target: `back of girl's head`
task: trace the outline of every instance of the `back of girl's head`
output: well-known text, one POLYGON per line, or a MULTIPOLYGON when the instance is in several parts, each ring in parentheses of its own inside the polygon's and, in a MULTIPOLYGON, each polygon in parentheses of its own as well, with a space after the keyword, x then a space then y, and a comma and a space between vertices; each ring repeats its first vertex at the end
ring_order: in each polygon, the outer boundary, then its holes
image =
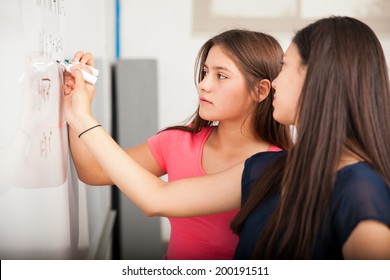
POLYGON ((326 148, 340 153, 343 144, 369 162, 377 162, 376 158, 381 158, 380 153, 390 157, 389 142, 390 125, 383 123, 389 116, 390 93, 389 80, 385 58, 380 42, 373 31, 365 24, 356 19, 348 17, 332 17, 319 20, 299 31, 292 40, 297 46, 302 59, 302 63, 307 65, 307 74, 300 101, 298 117, 298 123, 301 136, 318 145, 333 145, 326 148), (332 137, 335 141, 327 141, 328 137, 332 137))
MULTIPOLYGON (((281 71, 281 58, 283 54, 282 48, 275 38, 269 35, 260 32, 238 29, 232 29, 224 32, 209 39, 202 47, 199 52, 195 65, 195 80, 196 86, 203 78, 203 70, 206 59, 211 48, 216 45, 222 48, 226 53, 235 63, 245 77, 249 95, 249 90, 254 90, 261 79, 268 79, 271 83, 281 71)), ((290 144, 290 135, 289 130, 286 126, 278 124, 272 117, 272 102, 274 91, 272 87, 270 93, 263 102, 259 103, 253 115, 253 129, 259 138, 277 145, 282 148, 287 148, 290 144)))

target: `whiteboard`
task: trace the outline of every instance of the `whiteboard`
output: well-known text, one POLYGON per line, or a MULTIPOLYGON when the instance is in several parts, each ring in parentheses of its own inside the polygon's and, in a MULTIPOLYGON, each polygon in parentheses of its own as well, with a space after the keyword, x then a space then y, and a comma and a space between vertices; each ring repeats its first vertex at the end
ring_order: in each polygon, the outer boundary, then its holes
POLYGON ((0 259, 71 259, 84 257, 79 249, 79 242, 86 233, 87 229, 80 228, 79 211, 78 181, 71 168, 66 121, 62 108, 63 92, 63 81, 62 70, 55 61, 64 59, 63 50, 63 22, 66 16, 65 9, 66 0, 0 0, 1 35, 0 54, 2 65, 0 76, 2 87, 0 109, 0 259))

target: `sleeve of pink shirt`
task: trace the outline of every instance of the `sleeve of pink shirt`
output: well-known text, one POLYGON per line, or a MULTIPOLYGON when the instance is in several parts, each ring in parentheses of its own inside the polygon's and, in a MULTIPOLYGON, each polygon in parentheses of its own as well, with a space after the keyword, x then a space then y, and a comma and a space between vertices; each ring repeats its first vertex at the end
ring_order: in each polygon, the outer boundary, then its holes
MULTIPOLYGON (((156 161, 164 172, 167 172, 167 168, 168 169, 166 160, 168 159, 170 153, 175 146, 172 147, 172 145, 183 145, 185 141, 188 141, 187 137, 180 137, 185 132, 178 130, 167 130, 158 133, 147 140, 148 145, 151 152, 156 161), (178 141, 182 142, 179 144, 178 141)), ((268 150, 271 152, 280 151, 283 150, 274 145, 271 145, 268 150)))
POLYGON ((159 165, 161 169, 165 172, 167 172, 167 168, 165 160, 165 155, 168 150, 169 152, 169 138, 169 131, 163 131, 159 133, 158 133, 147 140, 148 145, 151 152, 153 156, 159 165))
POLYGON ((273 152, 282 151, 282 149, 274 145, 271 145, 268 150, 268 151, 273 152))

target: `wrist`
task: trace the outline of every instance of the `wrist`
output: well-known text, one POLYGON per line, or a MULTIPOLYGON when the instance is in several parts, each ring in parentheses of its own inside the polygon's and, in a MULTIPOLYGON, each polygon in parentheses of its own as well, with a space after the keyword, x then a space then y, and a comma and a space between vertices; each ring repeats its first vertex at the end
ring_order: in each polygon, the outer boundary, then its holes
POLYGON ((80 118, 75 122, 69 123, 69 124, 75 132, 78 136, 86 130, 94 126, 99 125, 99 122, 92 116, 85 116, 87 117, 80 118))
POLYGON ((89 128, 85 130, 78 135, 78 138, 81 138, 82 135, 90 131, 91 130, 92 130, 98 127, 99 127, 103 126, 99 124, 92 126, 89 128))

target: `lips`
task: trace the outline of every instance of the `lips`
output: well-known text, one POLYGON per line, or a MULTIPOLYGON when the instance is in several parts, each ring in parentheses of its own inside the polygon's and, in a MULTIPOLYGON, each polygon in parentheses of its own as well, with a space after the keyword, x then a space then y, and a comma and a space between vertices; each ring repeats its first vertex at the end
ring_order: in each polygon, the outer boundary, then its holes
POLYGON ((211 104, 213 103, 204 98, 200 98, 200 102, 202 103, 206 103, 211 104))

